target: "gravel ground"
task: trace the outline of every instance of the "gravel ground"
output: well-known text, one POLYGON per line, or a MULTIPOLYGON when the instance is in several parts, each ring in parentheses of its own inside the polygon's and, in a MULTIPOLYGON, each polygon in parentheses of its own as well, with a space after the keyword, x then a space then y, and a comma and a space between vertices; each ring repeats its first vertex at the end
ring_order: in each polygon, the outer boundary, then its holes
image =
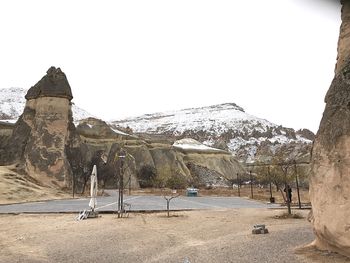
MULTIPOLYGON (((103 215, 99 218, 75 222, 73 214, 57 215, 0 215, 0 262, 172 262, 192 262, 290 262, 346 262, 345 259, 332 254, 320 253, 310 250, 301 250, 295 254, 295 248, 310 243, 314 238, 310 224, 304 219, 276 219, 272 217, 282 212, 281 210, 257 209, 228 209, 220 210, 181 212, 172 213, 172 217, 166 218, 165 213, 147 214, 132 214, 127 218, 117 219, 115 215, 103 215), (251 235, 253 224, 262 223, 267 225, 270 233, 265 235, 251 235)), ((302 211, 304 217, 308 211, 302 211)))

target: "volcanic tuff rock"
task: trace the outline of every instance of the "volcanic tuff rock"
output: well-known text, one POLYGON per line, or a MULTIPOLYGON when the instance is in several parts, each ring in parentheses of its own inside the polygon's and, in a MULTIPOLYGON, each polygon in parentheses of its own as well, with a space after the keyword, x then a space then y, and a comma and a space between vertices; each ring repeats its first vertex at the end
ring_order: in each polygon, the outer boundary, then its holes
POLYGON ((11 137, 8 141, 4 151, 1 151, 0 160, 6 164, 15 163, 24 163, 26 172, 32 177, 46 184, 58 184, 63 187, 71 185, 72 169, 69 161, 66 155, 71 155, 80 147, 79 140, 75 133, 75 127, 73 123, 71 107, 72 92, 66 77, 64 73, 58 68, 51 67, 43 78, 38 83, 28 90, 26 97, 27 101, 23 113, 15 124, 11 137))
POLYGON ((314 243, 318 248, 338 252, 350 257, 350 145, 350 33, 350 1, 342 1, 342 23, 340 33, 338 48, 338 59, 336 69, 336 73, 325 99, 326 105, 325 109, 315 141, 312 153, 312 172, 310 180, 310 199, 312 204, 313 214, 313 223, 316 239, 314 243))
POLYGON ((117 129, 113 129, 105 122, 101 120, 96 118, 90 117, 91 118, 84 119, 79 121, 79 123, 77 127, 77 132, 82 136, 94 138, 114 138, 121 137, 119 138, 128 137, 133 137, 133 136, 117 129))
POLYGON ((65 75, 60 68, 50 67, 48 70, 46 75, 37 83, 29 89, 25 97, 28 100, 36 99, 40 97, 48 97, 65 98, 71 101, 73 97, 70 86, 65 75))
MULTIPOLYGON (((241 165, 230 153, 222 151, 214 151, 209 149, 206 151, 201 150, 188 152, 183 151, 179 148, 168 144, 149 142, 139 139, 129 139, 123 140, 113 140, 111 145, 103 150, 108 154, 108 160, 106 166, 101 165, 99 168, 104 170, 105 175, 110 174, 106 180, 107 186, 115 186, 113 176, 117 171, 113 165, 113 160, 122 146, 128 153, 132 155, 135 161, 135 174, 137 178, 133 175, 131 177, 133 185, 138 185, 138 182, 144 183, 147 173, 153 173, 154 177, 153 186, 183 187, 190 185, 202 186, 209 185, 217 185, 225 186, 230 185, 232 180, 236 178, 236 174, 245 171, 241 165)), ((106 141, 99 139, 92 142, 90 138, 86 143, 89 147, 106 145, 106 141)))
POLYGON ((227 103, 206 107, 187 109, 162 113, 148 114, 139 117, 122 120, 114 121, 110 123, 112 127, 119 126, 130 127, 135 133, 155 139, 161 136, 176 140, 186 138, 192 138, 206 145, 216 148, 229 151, 236 157, 242 161, 262 161, 269 162, 272 156, 279 152, 283 149, 288 148, 288 152, 293 152, 292 156, 286 156, 286 158, 298 158, 299 154, 303 155, 310 151, 312 140, 314 136, 312 132, 306 129, 296 132, 292 129, 286 128, 246 113, 243 108, 233 103, 227 103))

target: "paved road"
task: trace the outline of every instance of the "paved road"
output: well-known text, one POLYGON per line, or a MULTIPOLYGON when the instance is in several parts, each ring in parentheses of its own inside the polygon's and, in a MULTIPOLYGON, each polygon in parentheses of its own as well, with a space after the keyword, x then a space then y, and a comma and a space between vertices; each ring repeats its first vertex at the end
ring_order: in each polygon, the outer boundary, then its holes
MULTIPOLYGON (((173 199, 170 204, 170 209, 173 210, 200 209, 211 209, 234 208, 259 208, 278 207, 278 205, 272 205, 241 198, 237 197, 192 197, 180 196, 180 197, 173 199)), ((88 208, 89 198, 84 198, 80 199, 57 200, 7 205, 0 205, 0 213, 35 213, 70 212, 78 212, 88 208)), ((124 202, 131 204, 131 211, 160 211, 166 209, 166 200, 161 196, 141 196, 133 195, 129 196, 125 195, 124 198, 124 202)), ((115 211, 117 208, 117 200, 116 196, 110 196, 106 197, 98 197, 97 202, 97 210, 101 212, 106 211, 115 211)))

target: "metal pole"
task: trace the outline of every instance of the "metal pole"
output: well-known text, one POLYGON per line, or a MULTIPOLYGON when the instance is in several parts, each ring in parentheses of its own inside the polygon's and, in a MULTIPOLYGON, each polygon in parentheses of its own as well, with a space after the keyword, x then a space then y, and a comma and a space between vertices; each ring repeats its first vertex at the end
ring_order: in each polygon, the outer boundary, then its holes
POLYGON ((237 173, 238 189, 238 195, 240 198, 240 180, 239 173, 237 173))
POLYGON ((288 186, 286 181, 285 181, 286 197, 288 212, 289 216, 291 213, 291 208, 289 196, 288 190, 289 192, 289 184, 288 186))
POLYGON ((301 209, 301 202, 299 189, 298 176, 296 164, 295 160, 294 162, 295 172, 296 186, 297 188, 298 202, 299 209, 301 209))
POLYGON ((169 207, 170 199, 166 199, 167 201, 167 217, 171 216, 169 214, 169 207))
POLYGON ((118 184, 117 197, 117 208, 118 218, 119 216, 119 202, 120 198, 119 193, 119 186, 118 184))
POLYGON ((283 170, 283 167, 281 167, 284 174, 285 187, 286 197, 288 212, 289 215, 291 215, 291 207, 290 202, 291 200, 289 198, 289 187, 290 187, 287 183, 287 176, 288 168, 287 166, 285 170, 283 170))
POLYGON ((250 180, 251 194, 251 199, 253 199, 253 186, 252 175, 252 171, 250 170, 249 172, 250 176, 250 180))
POLYGON ((72 174, 72 195, 74 199, 75 191, 75 183, 74 174, 72 174))
POLYGON ((120 207, 121 207, 120 203, 121 199, 120 184, 120 181, 121 167, 119 173, 119 177, 118 184, 119 182, 118 189, 118 212, 117 210, 118 214, 118 218, 120 218, 120 207))
POLYGON ((271 179, 270 166, 268 166, 268 173, 269 181, 270 195, 270 202, 271 202, 273 197, 272 190, 272 184, 271 179))
POLYGON ((120 201, 121 205, 121 213, 124 213, 124 205, 123 201, 124 187, 124 172, 123 167, 124 163, 124 159, 122 157, 122 163, 123 163, 122 167, 121 180, 121 203, 120 201))
POLYGON ((121 158, 120 161, 119 179, 118 196, 118 218, 122 217, 121 216, 123 200, 122 190, 123 188, 123 161, 124 161, 122 157, 119 158, 121 158))
POLYGON ((270 192, 270 201, 271 201, 273 196, 272 193, 272 184, 270 180, 269 184, 270 192))

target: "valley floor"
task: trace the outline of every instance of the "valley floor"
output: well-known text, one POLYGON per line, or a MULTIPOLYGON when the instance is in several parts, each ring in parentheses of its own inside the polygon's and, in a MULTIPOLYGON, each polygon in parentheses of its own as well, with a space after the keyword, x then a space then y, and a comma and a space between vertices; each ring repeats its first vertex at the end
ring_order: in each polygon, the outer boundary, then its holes
POLYGON ((95 219, 90 219, 82 221, 75 221, 75 214, 47 215, 0 215, 0 262, 178 262, 290 262, 347 262, 345 258, 333 254, 317 252, 310 249, 300 249, 296 252, 295 248, 310 243, 313 239, 313 233, 310 225, 305 218, 309 211, 301 210, 303 219, 275 219, 274 216, 280 214, 282 210, 262 209, 227 209, 223 210, 194 211, 186 212, 173 212, 168 219, 164 213, 145 214, 141 213, 130 214, 128 218, 117 219, 116 215, 108 214, 95 219), (253 224, 266 224, 270 233, 265 235, 251 235, 253 224))

